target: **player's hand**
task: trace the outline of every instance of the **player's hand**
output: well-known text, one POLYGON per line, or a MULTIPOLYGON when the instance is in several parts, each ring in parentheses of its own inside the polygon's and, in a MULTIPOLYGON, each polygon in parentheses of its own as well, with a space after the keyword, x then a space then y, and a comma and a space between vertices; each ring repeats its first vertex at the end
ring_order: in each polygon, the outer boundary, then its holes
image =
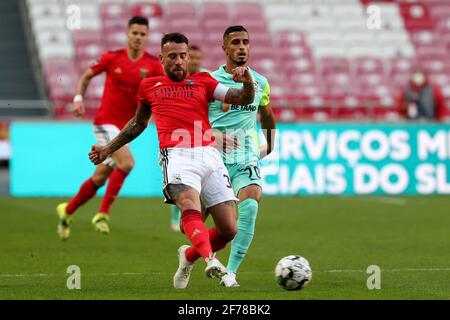
POLYGON ((83 101, 79 101, 81 102, 74 102, 74 105, 73 112, 76 117, 83 117, 85 114, 85 107, 83 101))
POLYGON ((253 82, 253 80, 248 68, 246 67, 236 67, 236 68, 232 70, 233 77, 233 81, 242 83, 247 82, 253 82))
POLYGON ((216 148, 223 152, 229 153, 231 152, 238 147, 239 143, 238 145, 237 137, 229 134, 228 135, 221 132, 214 131, 214 135, 216 144, 216 148))
POLYGON ((224 152, 229 153, 231 152, 237 148, 239 144, 238 143, 237 137, 232 135, 223 134, 222 137, 222 146, 224 152))
POLYGON ((109 155, 108 151, 107 153, 107 148, 104 146, 97 145, 93 145, 90 152, 89 153, 89 157, 90 161, 97 165, 103 162, 109 155))

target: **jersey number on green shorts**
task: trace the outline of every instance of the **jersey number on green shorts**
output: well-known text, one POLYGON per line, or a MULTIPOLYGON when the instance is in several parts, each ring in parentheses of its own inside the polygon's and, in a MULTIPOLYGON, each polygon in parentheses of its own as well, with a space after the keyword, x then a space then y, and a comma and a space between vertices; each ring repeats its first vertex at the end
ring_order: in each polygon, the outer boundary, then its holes
POLYGON ((249 176, 247 177, 251 180, 260 180, 261 178, 260 174, 260 170, 259 170, 258 166, 248 166, 242 169, 240 169, 237 171, 243 172, 247 172, 249 176), (256 176, 256 178, 252 178, 255 176, 256 176))

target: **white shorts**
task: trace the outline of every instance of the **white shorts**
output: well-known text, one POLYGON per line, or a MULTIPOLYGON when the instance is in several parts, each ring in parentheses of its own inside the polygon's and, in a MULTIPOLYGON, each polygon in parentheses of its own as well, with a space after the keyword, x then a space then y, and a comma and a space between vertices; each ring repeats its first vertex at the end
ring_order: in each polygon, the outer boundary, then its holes
MULTIPOLYGON (((105 145, 107 144, 117 136, 120 132, 120 131, 115 125, 111 125, 107 124, 109 125, 94 125, 94 133, 96 140, 99 145, 105 145)), ((109 166, 114 168, 116 165, 113 159, 110 156, 107 158, 101 164, 109 166)))
POLYGON ((159 157, 160 164, 163 172, 163 190, 166 203, 175 203, 170 197, 166 189, 167 185, 172 184, 183 184, 191 187, 195 189, 199 192, 201 200, 205 207, 205 209, 226 201, 238 201, 234 194, 229 176, 219 152, 213 147, 207 146, 205 147, 183 148, 175 148, 161 149, 159 157))

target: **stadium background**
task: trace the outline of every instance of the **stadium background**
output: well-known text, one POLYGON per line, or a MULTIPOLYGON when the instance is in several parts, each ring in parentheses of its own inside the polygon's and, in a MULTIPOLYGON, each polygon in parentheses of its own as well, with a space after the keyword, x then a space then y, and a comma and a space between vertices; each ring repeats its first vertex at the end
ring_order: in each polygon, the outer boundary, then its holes
MULTIPOLYGON (((4 118, 17 120, 17 116, 64 121, 65 125, 50 127, 43 125, 37 131, 43 135, 32 144, 42 156, 29 160, 28 136, 37 128, 12 127, 12 144, 16 151, 11 163, 11 194, 21 196, 67 196, 75 192, 87 166, 80 166, 87 147, 76 139, 83 135, 88 142, 89 127, 69 126, 74 120, 71 113, 72 101, 76 84, 82 72, 98 58, 101 52, 127 45, 124 27, 132 14, 150 17, 150 37, 147 48, 152 54, 158 55, 161 34, 179 29, 187 34, 192 44, 205 48, 204 67, 213 71, 223 59, 220 36, 229 24, 243 24, 249 29, 252 39, 251 66, 270 80, 273 107, 279 122, 318 122, 312 142, 316 142, 320 132, 336 131, 329 121, 368 123, 378 123, 370 131, 361 125, 360 137, 352 137, 338 153, 345 158, 346 149, 361 152, 364 135, 374 133, 378 137, 369 137, 372 153, 383 153, 383 146, 389 144, 389 132, 396 128, 385 124, 406 122, 400 104, 401 92, 410 79, 411 69, 420 62, 428 73, 430 82, 440 87, 444 98, 444 108, 438 112, 438 120, 444 122, 450 118, 450 61, 449 54, 450 35, 449 4, 445 1, 367 1, 349 0, 341 1, 181 2, 67 1, 36 1, 6 2, 4 6, 5 23, 19 16, 22 22, 22 38, 16 39, 5 50, 22 47, 21 54, 4 63, 5 76, 2 85, 4 99, 2 109, 4 118), (60 156, 50 161, 44 156, 56 153, 72 155, 70 160, 60 156), (74 131, 65 135, 57 129, 74 131), (28 183, 32 176, 35 183, 28 183), (66 179, 58 179, 62 174, 66 179)), ((432 144, 427 155, 415 161, 405 157, 401 167, 409 165, 407 187, 400 186, 395 193, 375 185, 371 188, 344 192, 338 187, 334 194, 386 193, 403 194, 420 193, 423 184, 442 185, 428 188, 426 193, 449 193, 446 161, 450 152, 445 125, 429 139, 432 144), (423 170, 422 177, 416 177, 419 165, 444 165, 445 169, 429 168, 423 170)), ((316 178, 316 166, 340 160, 324 154, 317 159, 308 148, 301 159, 293 155, 284 157, 289 161, 289 179, 306 178, 318 184, 336 184, 328 173, 316 178), (308 169, 296 174, 295 160, 301 160, 308 165, 308 169)), ((123 195, 159 195, 160 176, 150 157, 145 160, 147 166, 138 166, 124 190, 123 195)), ((355 163, 350 163, 340 170, 348 184, 355 184, 359 173, 368 185, 373 180, 382 180, 386 184, 402 183, 402 178, 393 173, 381 174, 379 165, 376 174, 365 171, 356 173, 355 163)), ((103 74, 92 81, 85 97, 88 117, 92 117, 100 103, 104 79, 103 74)), ((373 165, 374 161, 395 162, 395 146, 390 146, 384 155, 359 159, 358 163, 373 165)), ((301 186, 282 193, 328 194, 326 186, 314 192, 310 186, 301 186)), ((413 157, 419 152, 414 146, 415 132, 406 137, 413 157)), ((299 132, 298 149, 304 149, 307 142, 301 135, 302 126, 293 129, 299 132)), ((283 138, 277 149, 283 154, 289 142, 283 138)), ((154 155, 157 151, 154 143, 149 142, 148 154, 154 155)), ((435 130, 425 125, 416 123, 408 127, 435 130)), ((2 142, 3 158, 8 158, 7 144, 2 142)), ((279 125, 281 135, 287 127, 279 125)))
MULTIPOLYGON (((362 242, 356 251, 349 226, 326 224, 336 218, 331 212, 382 242, 366 244, 376 251, 397 241, 398 246, 388 252, 380 251, 383 257, 408 247, 404 260, 388 261, 389 268, 436 269, 440 271, 422 274, 434 289, 432 297, 447 296, 448 256, 442 252, 449 242, 441 228, 449 218, 445 213, 450 201, 445 197, 423 195, 450 193, 450 39, 450 0, 411 1, 403 0, 379 1, 362 0, 206 1, 106 1, 23 0, 0 2, 1 45, 0 112, 0 186, 3 222, 5 245, 20 238, 20 231, 9 232, 8 226, 25 217, 33 218, 35 209, 43 214, 37 219, 50 225, 39 232, 34 229, 33 236, 52 248, 53 206, 59 199, 41 197, 71 195, 92 169, 85 155, 93 141, 89 121, 99 104, 103 88, 104 76, 93 78, 86 95, 87 119, 75 120, 71 114, 72 101, 79 76, 103 51, 126 46, 125 28, 130 15, 142 15, 150 18, 150 35, 147 50, 154 55, 158 55, 161 34, 171 31, 181 31, 204 50, 204 68, 215 70, 224 59, 221 43, 223 30, 231 24, 242 24, 249 30, 251 41, 250 65, 269 79, 271 86, 271 99, 280 129, 275 153, 264 162, 266 194, 283 196, 266 198, 264 215, 283 207, 286 216, 275 217, 277 222, 296 220, 302 212, 298 227, 306 238, 323 232, 336 241, 336 248, 347 247, 348 261, 340 261, 335 251, 325 251, 323 257, 312 261, 321 265, 323 279, 332 279, 332 269, 341 270, 357 260, 356 277, 364 278, 363 266, 367 266, 362 242), (407 122, 399 104, 402 90, 409 80, 412 68, 419 63, 424 66, 431 82, 441 88, 445 104, 436 121, 407 122), (415 226, 406 227, 406 235, 399 232, 408 220, 423 226, 421 233, 429 242, 419 243, 414 233, 415 226), (350 197, 342 201, 335 197, 303 199, 297 195, 378 195, 378 197, 350 197), (372 234, 363 227, 368 222, 387 229, 388 235, 372 234), (428 250, 427 259, 419 263, 410 256, 428 250), (301 226, 306 220, 313 225, 307 232, 301 226), (332 232, 336 226, 349 237, 332 232), (335 260, 329 265, 325 254, 335 260)), ((156 147, 154 130, 153 126, 133 145, 138 164, 126 183, 122 194, 128 196, 153 196, 153 200, 120 199, 117 211, 126 211, 140 222, 145 220, 139 201, 163 223, 169 217, 166 208, 161 205, 160 172, 156 163, 156 147)), ((300 241, 295 224, 279 229, 272 239, 292 233, 280 253, 304 252, 307 257, 316 250, 321 251, 321 238, 308 245, 303 237, 300 249, 296 244, 300 241)), ((407 277, 400 278, 394 297, 427 297, 428 289, 411 292, 407 277)), ((352 290, 336 297, 384 297, 352 290)), ((326 285, 311 293, 312 298, 327 298, 326 285)), ((3 263, 3 274, 14 274, 19 265, 3 263)), ((19 241, 18 252, 28 252, 33 243, 19 241)), ((262 232, 272 232, 266 227, 275 221, 261 219, 262 232)), ((129 221, 117 221, 116 229, 121 222, 128 232, 133 223, 129 221)), ((10 289, 5 297, 21 297, 20 292, 10 289)), ((52 292, 36 296, 52 297, 59 285, 54 284, 52 292)), ((25 271, 46 272, 42 265, 25 271)), ((246 297, 271 298, 255 292, 246 297)), ((263 262, 272 267, 278 256, 263 262)), ((352 281, 352 272, 340 285, 352 281)), ((221 292, 214 297, 229 298, 221 292)), ((268 283, 265 290, 274 290, 268 283)))

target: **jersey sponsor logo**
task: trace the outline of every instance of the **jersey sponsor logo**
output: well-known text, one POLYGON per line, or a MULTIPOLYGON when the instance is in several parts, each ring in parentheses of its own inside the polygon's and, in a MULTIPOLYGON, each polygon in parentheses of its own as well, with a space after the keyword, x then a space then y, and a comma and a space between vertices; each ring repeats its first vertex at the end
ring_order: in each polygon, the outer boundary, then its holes
POLYGON ((183 98, 192 98, 195 96, 195 92, 199 92, 199 87, 197 86, 187 84, 185 85, 173 85, 169 87, 164 87, 157 90, 153 92, 154 97, 157 97, 163 100, 163 101, 167 100, 183 98))
POLYGON ((113 78, 112 82, 114 86, 114 90, 117 92, 121 92, 123 94, 135 96, 137 93, 139 87, 139 83, 135 84, 136 83, 131 83, 125 79, 120 79, 118 76, 117 78, 113 78))
POLYGON ((123 73, 121 68, 119 67, 117 67, 113 72, 116 74, 122 74, 123 73))
POLYGON ((140 77, 142 78, 146 78, 148 74, 149 70, 144 68, 141 68, 140 71, 140 77))
POLYGON ((224 103, 223 102, 222 107, 223 112, 228 112, 230 105, 226 103, 224 103))
POLYGON ((257 111, 258 107, 254 105, 234 105, 234 104, 229 107, 230 110, 238 111, 242 111, 253 112, 257 111))

